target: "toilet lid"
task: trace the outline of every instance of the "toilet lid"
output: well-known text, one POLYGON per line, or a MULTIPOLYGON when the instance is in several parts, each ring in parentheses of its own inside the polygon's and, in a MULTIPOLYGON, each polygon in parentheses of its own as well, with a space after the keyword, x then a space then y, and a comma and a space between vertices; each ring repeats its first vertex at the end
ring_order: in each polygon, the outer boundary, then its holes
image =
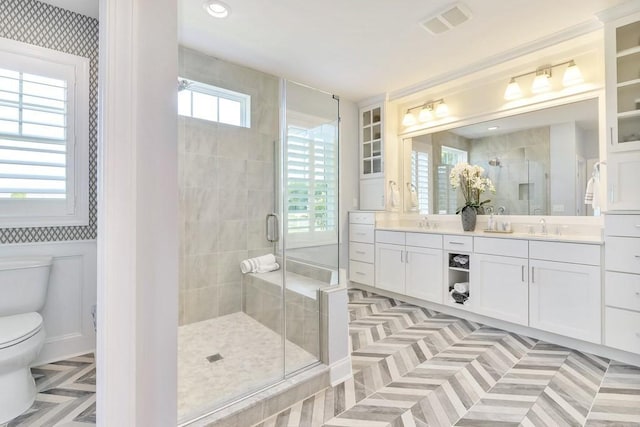
POLYGON ((42 320, 41 314, 34 312, 33 312, 9 316, 0 317, 0 349, 9 347, 19 343, 29 338, 37 333, 42 327, 42 320))

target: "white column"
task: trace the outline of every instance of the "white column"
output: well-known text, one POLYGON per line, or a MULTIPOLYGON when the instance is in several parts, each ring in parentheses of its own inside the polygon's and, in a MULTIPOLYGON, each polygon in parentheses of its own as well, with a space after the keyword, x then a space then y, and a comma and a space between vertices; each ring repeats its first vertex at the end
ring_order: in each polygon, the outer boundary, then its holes
POLYGON ((100 95, 98 239, 98 334, 97 351, 98 373, 97 383, 98 395, 98 426, 176 426, 178 267, 176 79, 177 75, 177 0, 100 0, 100 95))

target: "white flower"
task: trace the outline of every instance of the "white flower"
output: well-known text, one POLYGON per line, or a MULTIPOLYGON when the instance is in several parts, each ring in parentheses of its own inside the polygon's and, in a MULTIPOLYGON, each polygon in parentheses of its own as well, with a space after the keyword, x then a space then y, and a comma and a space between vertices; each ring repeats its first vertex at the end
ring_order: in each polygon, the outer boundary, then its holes
POLYGON ((495 193, 495 187, 489 178, 483 177, 484 169, 477 165, 470 165, 465 162, 460 162, 453 167, 449 177, 452 188, 455 189, 460 188, 464 197, 466 205, 479 206, 487 201, 480 203, 480 194, 487 190, 495 193))

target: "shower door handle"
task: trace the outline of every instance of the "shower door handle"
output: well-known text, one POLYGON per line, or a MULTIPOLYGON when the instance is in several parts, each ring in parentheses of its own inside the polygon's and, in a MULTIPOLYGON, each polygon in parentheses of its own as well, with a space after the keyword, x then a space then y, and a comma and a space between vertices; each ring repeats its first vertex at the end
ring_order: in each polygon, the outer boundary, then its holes
POLYGON ((270 242, 277 242, 279 239, 279 231, 278 218, 276 214, 272 213, 266 215, 266 239, 270 242))

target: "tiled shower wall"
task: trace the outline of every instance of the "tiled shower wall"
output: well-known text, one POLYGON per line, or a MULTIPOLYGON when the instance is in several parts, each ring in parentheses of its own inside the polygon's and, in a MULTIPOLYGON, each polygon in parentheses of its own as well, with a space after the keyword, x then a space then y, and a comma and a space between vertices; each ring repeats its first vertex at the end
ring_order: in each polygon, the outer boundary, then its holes
POLYGON ((487 175, 495 185, 496 193, 488 195, 494 207, 505 206, 507 214, 516 215, 539 214, 543 215, 548 214, 549 193, 547 180, 550 170, 550 128, 546 126, 471 140, 471 149, 469 153, 470 163, 482 166, 485 170, 487 175), (500 158, 500 166, 489 166, 489 159, 500 158))
POLYGON ((276 77, 199 53, 191 49, 181 48, 179 54, 179 72, 181 77, 251 95, 251 128, 244 128, 179 116, 179 178, 181 225, 180 266, 180 306, 179 323, 183 325, 239 311, 242 307, 242 277, 238 263, 245 258, 272 252, 272 246, 265 238, 265 215, 274 210, 274 149, 279 127, 279 81, 276 77))

